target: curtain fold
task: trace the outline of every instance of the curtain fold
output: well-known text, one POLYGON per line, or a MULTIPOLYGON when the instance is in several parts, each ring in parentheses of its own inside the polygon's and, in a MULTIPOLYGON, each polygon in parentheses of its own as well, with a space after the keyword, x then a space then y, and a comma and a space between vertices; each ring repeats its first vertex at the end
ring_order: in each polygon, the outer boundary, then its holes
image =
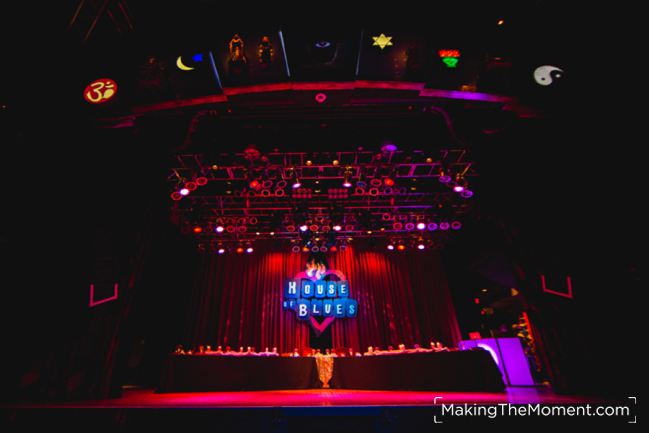
MULTIPOLYGON (((440 341, 452 347, 460 340, 460 332, 439 255, 433 251, 392 252, 372 251, 349 247, 344 251, 326 254, 330 269, 337 269, 345 274, 350 284, 350 296, 359 302, 358 316, 353 319, 336 319, 332 325, 333 346, 363 351, 370 345, 381 347, 418 344, 427 345, 431 341, 440 341)), ((275 347, 282 352, 309 347, 309 325, 298 320, 293 313, 282 309, 283 283, 305 268, 306 254, 277 251, 268 246, 257 245, 253 254, 204 255, 194 286, 189 316, 189 343, 195 347, 202 344, 229 346, 233 348, 252 346, 259 350, 275 347)))

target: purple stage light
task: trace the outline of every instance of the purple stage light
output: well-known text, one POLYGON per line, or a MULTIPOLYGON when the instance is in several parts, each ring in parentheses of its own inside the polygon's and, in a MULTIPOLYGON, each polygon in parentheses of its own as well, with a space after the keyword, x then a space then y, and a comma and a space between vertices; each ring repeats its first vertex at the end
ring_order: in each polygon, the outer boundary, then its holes
POLYGON ((452 179, 451 176, 445 175, 446 174, 441 174, 439 178, 439 182, 443 183, 447 183, 451 182, 452 179))
POLYGON ((471 191, 467 189, 464 189, 460 194, 460 196, 464 198, 468 198, 472 197, 474 193, 471 191))
POLYGON ((346 188, 350 188, 352 185, 352 184, 349 180, 345 179, 342 185, 346 188))
POLYGON ((413 230, 415 226, 414 223, 410 222, 409 222, 405 224, 405 229, 408 230, 413 230))
POLYGON ((222 226, 217 226, 215 229, 216 232, 218 233, 222 233, 224 231, 224 227, 222 226))
POLYGON ((179 190, 179 193, 183 196, 187 196, 189 193, 190 192, 189 189, 185 188, 183 188, 179 190))
POLYGON ((254 251, 252 247, 248 247, 246 250, 247 253, 252 253, 254 251))
POLYGON ((448 230, 450 226, 451 225, 447 222, 443 222, 439 224, 439 228, 442 230, 448 230))
POLYGON ((382 151, 385 152, 394 152, 397 150, 397 146, 395 144, 391 143, 385 143, 381 148, 382 151))
POLYGON ((451 228, 454 230, 459 230, 462 226, 461 222, 457 221, 453 221, 451 224, 451 228))
POLYGON ((426 224, 422 222, 421 222, 417 224, 417 229, 422 230, 426 229, 426 224))
POLYGON ((302 225, 299 227, 300 231, 304 232, 308 230, 308 226, 306 225, 302 225))
POLYGON ((464 191, 464 187, 461 185, 455 185, 453 188, 454 191, 460 193, 464 191))
POLYGON ((433 231, 438 229, 438 227, 437 223, 432 222, 427 225, 428 230, 433 231))
POLYGON ((218 254, 222 254, 225 253, 225 249, 223 248, 219 248, 217 251, 218 254))

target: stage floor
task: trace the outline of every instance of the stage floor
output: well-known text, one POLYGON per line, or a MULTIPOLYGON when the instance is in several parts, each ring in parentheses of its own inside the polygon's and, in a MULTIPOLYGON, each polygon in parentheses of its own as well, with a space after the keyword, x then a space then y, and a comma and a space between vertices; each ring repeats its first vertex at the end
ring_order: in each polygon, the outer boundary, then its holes
POLYGON ((445 403, 494 404, 502 403, 525 404, 531 403, 560 404, 597 403, 595 399, 576 396, 555 395, 549 388, 539 387, 511 387, 500 393, 470 392, 391 391, 383 391, 324 389, 232 392, 170 393, 157 394, 151 389, 124 389, 122 397, 113 399, 88 401, 39 404, 24 403, 11 406, 17 408, 139 408, 259 408, 348 407, 419 407, 445 403))

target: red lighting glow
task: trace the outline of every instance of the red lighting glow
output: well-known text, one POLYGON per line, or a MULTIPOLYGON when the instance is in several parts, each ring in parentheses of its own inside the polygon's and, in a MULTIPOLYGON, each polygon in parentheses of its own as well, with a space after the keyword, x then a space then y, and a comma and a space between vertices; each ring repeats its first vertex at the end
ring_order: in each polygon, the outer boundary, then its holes
POLYGON ((406 250, 404 249, 406 248, 405 245, 401 244, 397 246, 397 249, 400 251, 406 250))
POLYGON ((189 191, 193 191, 197 189, 197 184, 194 182, 190 181, 185 184, 185 186, 189 191))
POLYGON ((172 200, 177 201, 181 199, 182 197, 182 196, 179 192, 175 192, 175 191, 171 193, 171 196, 172 200))
POLYGON ((460 51, 456 49, 442 49, 440 50, 439 51, 439 56, 443 58, 447 57, 458 58, 460 57, 460 51))
POLYGON ((260 184, 258 180, 252 180, 249 185, 251 189, 256 189, 260 187, 260 184))
POLYGON ((328 96, 324 93, 320 92, 315 95, 315 99, 318 103, 322 103, 326 101, 327 97, 328 96))
POLYGON ((202 227, 198 226, 197 226, 193 228, 194 233, 201 233, 203 231, 202 227))
POLYGON ((197 178, 196 179, 195 181, 197 185, 202 186, 206 185, 208 183, 208 179, 205 177, 202 176, 197 178))
POLYGON ((388 177, 384 179, 384 184, 389 187, 394 186, 395 183, 393 179, 388 177))
POLYGON ((243 253, 244 251, 243 247, 237 247, 236 252, 237 253, 243 253))

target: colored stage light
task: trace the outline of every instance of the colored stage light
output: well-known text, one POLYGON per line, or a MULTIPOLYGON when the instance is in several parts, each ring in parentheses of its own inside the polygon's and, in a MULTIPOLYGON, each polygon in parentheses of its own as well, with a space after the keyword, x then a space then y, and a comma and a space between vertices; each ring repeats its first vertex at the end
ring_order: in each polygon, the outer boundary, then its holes
POLYGON ((218 254, 222 254, 225 253, 225 249, 223 248, 219 248, 217 251, 218 254))
POLYGON ((461 197, 464 198, 468 198, 472 197, 474 193, 471 191, 467 189, 464 189, 460 194, 461 197))
POLYGON ((243 247, 240 246, 236 248, 236 253, 243 253, 244 251, 243 247))
POLYGON ((461 222, 457 221, 453 221, 451 224, 451 228, 454 230, 458 230, 461 229, 462 225, 461 222))
POLYGON ((452 179, 448 172, 444 171, 445 170, 440 170, 439 173, 439 182, 444 183, 449 183, 452 179))
POLYGON ((185 188, 183 188, 179 190, 179 193, 183 196, 187 196, 189 193, 190 192, 189 189, 185 188))
POLYGON ((246 250, 247 253, 252 253, 254 251, 252 247, 248 247, 246 250))
POLYGON ((343 228, 339 225, 334 225, 333 228, 334 231, 339 231, 343 228))
POLYGON ((202 186, 206 185, 208 183, 208 179, 206 177, 202 176, 197 178, 196 177, 195 181, 197 185, 202 186))
POLYGON ((199 54, 195 54, 192 58, 195 62, 202 62, 203 60, 203 54, 201 53, 197 53, 199 54))
POLYGON ((413 230, 415 227, 414 223, 410 222, 409 222, 405 224, 405 229, 408 230, 413 230))
POLYGON ((390 244, 388 246, 387 244, 387 249, 391 251, 394 250, 394 245, 390 244))
POLYGON ((401 251, 405 250, 406 246, 405 248, 405 245, 401 244, 400 243, 397 247, 398 250, 401 251))
POLYGON ((215 229, 215 231, 218 233, 222 233, 224 231, 224 227, 219 225, 219 227, 218 225, 215 229))
POLYGON ((447 222, 443 222, 439 224, 439 228, 442 230, 448 230, 450 226, 451 225, 447 222))
POLYGON ((393 38, 390 36, 386 36, 386 35, 382 33, 378 36, 373 36, 372 38, 374 42, 373 42, 372 46, 377 46, 382 50, 387 46, 392 46, 393 44, 391 40, 393 38))
POLYGON ((395 222, 394 224, 393 222, 393 230, 398 231, 403 229, 403 224, 399 222, 395 222))
POLYGON ((308 252, 310 251, 309 248, 310 247, 304 246, 302 249, 303 252, 308 252))
POLYGON ((421 222, 417 224, 417 229, 422 230, 426 229, 426 224, 422 222, 421 222))
POLYGON ((181 199, 182 197, 182 195, 178 192, 175 191, 171 193, 171 196, 172 200, 177 201, 181 199))
POLYGON ((395 144, 391 143, 386 143, 381 147, 381 151, 385 153, 390 153, 395 152, 398 148, 395 144))
POLYGON ((332 165, 337 166, 338 166, 340 162, 338 161, 340 160, 335 159, 332 161, 332 165))
POLYGON ((384 179, 384 184, 389 187, 390 187, 394 186, 395 182, 392 178, 388 177, 384 179))
POLYGON ((190 191, 193 191, 197 189, 197 185, 195 182, 191 181, 190 182, 186 182, 185 187, 186 188, 190 191))
POLYGON ((464 187, 461 185, 455 185, 453 188, 454 191, 460 193, 463 191, 464 191, 464 187))
POLYGON ((299 227, 300 231, 304 232, 308 230, 310 228, 306 225, 302 225, 299 227))
POLYGON ((328 96, 324 93, 320 92, 315 95, 315 99, 318 103, 322 103, 326 101, 327 97, 328 96))
POLYGON ((295 189, 300 188, 302 184, 301 183, 298 178, 296 178, 292 185, 292 188, 295 189))
POLYGON ((255 179, 250 182, 249 185, 251 189, 256 189, 260 188, 261 185, 259 181, 255 179))
POLYGON ((421 250, 425 249, 425 245, 423 244, 418 244, 417 247, 420 251, 421 250))
POLYGON ((195 226, 193 229, 194 233, 201 233, 203 231, 202 227, 198 226, 195 226))
POLYGON ((309 229, 314 232, 318 230, 319 226, 314 224, 310 226, 309 229))
POLYGON ((330 247, 330 251, 333 252, 335 252, 339 249, 334 245, 330 247))
POLYGON ((438 225, 436 223, 432 222, 427 225, 428 230, 433 231, 438 229, 438 225))
POLYGON ((296 253, 300 252, 300 248, 301 249, 299 245, 293 245, 291 249, 292 252, 295 253, 296 253))
POLYGON ((456 49, 444 49, 439 51, 439 55, 445 65, 449 68, 456 68, 459 61, 460 51, 456 49))

